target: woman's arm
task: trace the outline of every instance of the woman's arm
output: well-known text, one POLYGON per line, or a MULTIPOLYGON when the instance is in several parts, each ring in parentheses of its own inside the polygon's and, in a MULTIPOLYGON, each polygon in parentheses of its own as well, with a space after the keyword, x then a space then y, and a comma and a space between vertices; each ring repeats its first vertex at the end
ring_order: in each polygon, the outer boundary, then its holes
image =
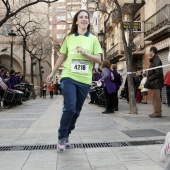
POLYGON ((52 77, 56 74, 55 73, 57 70, 62 64, 65 60, 67 56, 66 54, 61 54, 57 60, 55 64, 54 68, 51 73, 47 78, 46 80, 48 83, 51 82, 52 77))
POLYGON ((84 47, 78 46, 76 47, 77 51, 78 52, 79 52, 87 58, 92 61, 96 63, 99 63, 100 65, 101 61, 101 55, 99 54, 92 55, 87 53, 83 48, 84 47))
POLYGON ((52 71, 53 74, 55 74, 55 73, 65 60, 67 56, 68 55, 62 54, 60 54, 60 55, 56 62, 53 70, 52 71))
POLYGON ((99 81, 105 80, 109 75, 107 69, 103 68, 102 71, 103 75, 101 79, 99 81))

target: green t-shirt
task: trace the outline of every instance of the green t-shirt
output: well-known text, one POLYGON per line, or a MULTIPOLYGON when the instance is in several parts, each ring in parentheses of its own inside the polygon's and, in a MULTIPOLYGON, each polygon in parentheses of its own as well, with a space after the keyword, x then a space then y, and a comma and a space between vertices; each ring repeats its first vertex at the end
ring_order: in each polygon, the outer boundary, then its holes
POLYGON ((92 80, 92 74, 93 62, 88 59, 83 55, 81 53, 77 53, 76 47, 79 46, 83 47, 83 48, 86 52, 87 53, 93 55, 102 53, 102 50, 98 40, 97 37, 91 34, 87 35, 89 36, 81 35, 75 36, 75 34, 71 34, 66 37, 61 47, 60 52, 60 53, 68 55, 67 56, 66 61, 65 61, 63 70, 61 75, 61 79, 62 78, 68 77, 76 81, 87 84, 91 84, 92 80))

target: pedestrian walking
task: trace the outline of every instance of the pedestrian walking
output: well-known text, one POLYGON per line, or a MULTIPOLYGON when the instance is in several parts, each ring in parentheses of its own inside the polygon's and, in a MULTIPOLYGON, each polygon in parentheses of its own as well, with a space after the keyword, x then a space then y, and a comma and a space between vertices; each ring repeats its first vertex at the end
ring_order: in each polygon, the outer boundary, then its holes
POLYGON ((65 148, 70 147, 69 138, 71 131, 75 128, 75 124, 78 117, 79 117, 82 106, 90 89, 90 86, 92 82, 92 70, 94 62, 99 63, 101 62, 101 56, 102 50, 99 42, 96 36, 90 33, 90 20, 89 22, 90 17, 89 13, 85 10, 81 10, 74 15, 72 27, 70 32, 64 39, 60 51, 61 55, 57 60, 51 74, 46 78, 48 83, 52 78, 55 73, 60 66, 65 61, 60 80, 62 93, 64 100, 63 114, 62 115, 58 132, 58 144, 57 146, 59 151, 63 151, 65 148))
MULTIPOLYGON (((163 69, 161 68, 156 68, 148 71, 147 81, 146 82, 144 86, 146 88, 151 89, 152 93, 152 99, 153 109, 153 113, 148 115, 152 118, 155 118, 162 117, 162 108, 161 104, 160 89, 164 86, 163 75, 163 69)), ((157 54, 157 48, 155 47, 151 47, 150 49, 150 53, 149 53, 151 58, 149 60, 150 64, 149 68, 152 68, 157 67, 162 65, 162 61, 160 59, 157 54)))
POLYGON ((53 80, 49 85, 48 87, 50 92, 50 98, 53 99, 53 97, 55 86, 53 83, 53 80))
POLYGON ((164 84, 166 87, 167 100, 167 104, 169 108, 170 106, 170 69, 166 74, 164 80, 164 84))
POLYGON ((43 80, 42 84, 42 88, 41 86, 42 90, 42 93, 43 99, 46 99, 46 95, 47 85, 43 80))

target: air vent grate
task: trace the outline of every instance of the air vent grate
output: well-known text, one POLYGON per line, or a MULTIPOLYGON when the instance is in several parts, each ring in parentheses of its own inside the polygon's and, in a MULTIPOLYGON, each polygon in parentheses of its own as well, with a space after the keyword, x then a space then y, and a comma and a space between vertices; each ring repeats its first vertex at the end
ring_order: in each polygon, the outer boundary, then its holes
MULTIPOLYGON (((163 138, 162 140, 156 140, 138 141, 134 141, 116 142, 94 143, 84 143, 72 144, 72 148, 76 149, 79 148, 97 148, 114 147, 119 147, 132 146, 149 145, 163 144, 164 142, 163 138)), ((38 150, 55 150, 57 149, 57 145, 32 145, 28 146, 0 146, 0 151, 21 151, 38 150)))

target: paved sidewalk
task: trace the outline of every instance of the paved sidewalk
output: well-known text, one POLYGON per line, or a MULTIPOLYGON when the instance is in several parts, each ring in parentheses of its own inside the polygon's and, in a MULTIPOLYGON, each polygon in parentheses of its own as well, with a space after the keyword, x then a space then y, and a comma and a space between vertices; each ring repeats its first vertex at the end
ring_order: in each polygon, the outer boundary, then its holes
MULTIPOLYGON (((119 147, 83 148, 66 150, 64 153, 59 153, 55 150, 42 150, 20 151, 0 151, 0 170, 79 170, 156 170, 163 170, 166 164, 159 161, 159 154, 160 150, 163 145, 149 145, 145 146, 133 146, 119 147)), ((71 135, 70 140, 73 143, 100 143, 105 142, 134 141, 151 140, 164 139, 166 133, 170 131, 170 108, 163 104, 163 118, 149 118, 149 114, 152 112, 152 108, 151 104, 144 105, 138 103, 139 115, 129 115, 128 113, 129 107, 125 100, 119 100, 120 104, 119 111, 112 114, 106 115, 100 114, 104 109, 103 107, 88 104, 89 99, 87 99, 82 110, 81 115, 78 120, 76 128, 71 135), (144 130, 149 128, 151 131, 149 135, 144 133, 142 137, 139 137, 141 133, 132 133, 132 137, 131 137, 124 133, 128 130, 144 130), (152 129, 158 131, 158 133, 152 133, 152 129)), ((57 144, 57 132, 61 115, 62 105, 62 96, 58 95, 51 99, 48 97, 45 99, 38 98, 34 100, 29 100, 22 105, 8 110, 0 110, 0 146, 43 145, 48 145, 57 144)))

